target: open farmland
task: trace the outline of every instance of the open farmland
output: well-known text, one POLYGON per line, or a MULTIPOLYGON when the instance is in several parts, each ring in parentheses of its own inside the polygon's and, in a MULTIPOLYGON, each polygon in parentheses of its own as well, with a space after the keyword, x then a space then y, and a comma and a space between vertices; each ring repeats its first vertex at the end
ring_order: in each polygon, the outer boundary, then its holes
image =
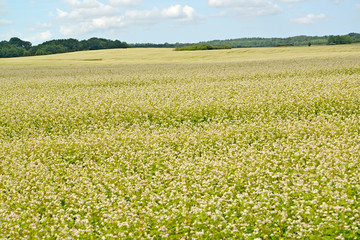
POLYGON ((92 51, 54 55, 0 60, 0 238, 25 239, 54 238, 111 239, 115 238, 144 239, 152 238, 185 239, 289 239, 300 238, 357 239, 360 235, 360 45, 335 46, 246 49, 194 52, 176 52, 169 49, 136 49, 92 51))

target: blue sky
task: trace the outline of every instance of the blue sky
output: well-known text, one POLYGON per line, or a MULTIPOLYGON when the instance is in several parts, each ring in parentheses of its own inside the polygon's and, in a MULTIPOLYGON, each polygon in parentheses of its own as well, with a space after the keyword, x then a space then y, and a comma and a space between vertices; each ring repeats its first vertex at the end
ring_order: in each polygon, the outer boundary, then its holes
POLYGON ((218 39, 225 39, 247 37, 284 37, 300 35, 306 35, 319 36, 335 34, 346 34, 352 32, 360 33, 360 0, 192 0, 85 0, 0 0, 0 40, 8 40, 14 36, 30 41, 34 44, 53 39, 75 38, 80 39, 87 39, 91 37, 100 37, 125 41, 129 43, 146 42, 158 43, 169 42, 194 42, 218 39))

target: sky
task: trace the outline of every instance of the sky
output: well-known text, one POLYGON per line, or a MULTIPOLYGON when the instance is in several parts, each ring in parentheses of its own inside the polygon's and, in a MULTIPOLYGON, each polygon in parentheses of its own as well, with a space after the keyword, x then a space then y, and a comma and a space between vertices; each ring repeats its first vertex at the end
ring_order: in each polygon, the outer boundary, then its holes
POLYGON ((360 33, 360 0, 192 0, 71 0, 0 0, 0 40, 8 40, 12 37, 17 37, 38 44, 48 40, 57 39, 75 38, 81 40, 96 37, 125 41, 129 43, 173 43, 180 42, 184 43, 250 37, 287 37, 301 35, 315 36, 334 35, 341 35, 353 32, 360 33))

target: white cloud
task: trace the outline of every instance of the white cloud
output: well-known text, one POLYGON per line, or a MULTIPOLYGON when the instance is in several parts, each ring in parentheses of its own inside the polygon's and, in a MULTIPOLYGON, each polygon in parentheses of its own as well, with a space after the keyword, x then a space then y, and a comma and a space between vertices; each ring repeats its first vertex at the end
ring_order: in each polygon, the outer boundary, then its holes
POLYGON ((317 14, 319 15, 312 14, 308 14, 304 17, 296 18, 297 19, 292 19, 292 21, 300 24, 311 24, 316 22, 316 20, 318 20, 326 18, 326 15, 324 14, 317 14))
POLYGON ((210 7, 227 9, 226 10, 229 12, 233 12, 241 16, 254 16, 269 15, 279 13, 281 10, 279 6, 275 3, 271 1, 265 0, 209 0, 208 3, 210 7))
POLYGON ((180 5, 175 5, 168 8, 162 10, 161 15, 162 18, 167 19, 176 19, 180 21, 194 21, 197 15, 194 9, 194 8, 191 7, 187 5, 183 7, 180 5))
POLYGON ((49 31, 37 32, 36 32, 27 37, 23 37, 24 39, 33 43, 34 44, 43 43, 41 42, 47 41, 51 39, 53 35, 52 35, 51 31, 47 30, 49 31))
MULTIPOLYGON (((81 1, 77 0, 63 0, 69 5, 71 9, 70 11, 65 11, 57 8, 57 18, 61 21, 62 25, 60 27, 60 33, 65 36, 77 35, 85 33, 89 33, 97 31, 108 31, 125 27, 132 24, 143 25, 152 25, 162 21, 170 20, 174 22, 195 22, 199 16, 192 7, 188 6, 175 5, 162 9, 154 8, 151 10, 127 10, 126 12, 122 13, 118 7, 110 5, 106 5, 96 0, 85 0, 81 1)), ((122 0, 123 3, 131 1, 122 0)))
POLYGON ((62 9, 57 9, 58 16, 61 18, 67 19, 69 20, 74 19, 78 19, 78 20, 91 18, 105 16, 115 15, 120 13, 120 10, 116 8, 109 5, 106 5, 96 0, 86 0, 82 1, 74 0, 64 0, 72 9, 72 11, 68 12, 61 10, 62 9))
POLYGON ((41 41, 45 41, 51 39, 52 35, 53 34, 49 31, 44 31, 46 32, 41 32, 36 36, 38 36, 38 40, 41 41))
POLYGON ((49 40, 53 37, 53 35, 51 31, 53 27, 54 26, 50 23, 42 23, 38 22, 40 23, 34 23, 32 26, 28 27, 28 33, 26 37, 25 35, 26 40, 27 40, 33 43, 40 43, 49 40))
POLYGON ((142 1, 140 0, 110 0, 108 1, 110 5, 115 6, 122 6, 133 7, 142 5, 142 1))
POLYGON ((81 0, 83 1, 77 0, 62 0, 70 6, 74 8, 93 8, 99 7, 104 4, 101 3, 96 0, 81 0))
POLYGON ((356 7, 359 11, 360 9, 360 4, 356 4, 356 7))

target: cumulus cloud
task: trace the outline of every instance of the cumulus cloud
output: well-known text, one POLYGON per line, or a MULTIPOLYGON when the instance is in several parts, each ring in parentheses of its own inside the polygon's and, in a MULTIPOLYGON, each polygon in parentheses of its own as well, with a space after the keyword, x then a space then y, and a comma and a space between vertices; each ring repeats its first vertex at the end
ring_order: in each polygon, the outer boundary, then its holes
POLYGON ((26 36, 20 37, 23 39, 27 41, 29 41, 33 43, 34 44, 38 44, 48 40, 52 39, 53 36, 50 30, 46 31, 40 32, 34 32, 30 35, 32 36, 26 36))
POLYGON ((77 0, 62 0, 70 6, 74 8, 95 8, 100 6, 103 5, 103 4, 95 0, 81 0, 83 1, 77 0))
POLYGON ((51 38, 52 37, 52 33, 49 31, 45 31, 47 32, 43 32, 39 33, 39 37, 43 40, 47 40, 51 38))
POLYGON ((165 19, 173 19, 181 21, 191 21, 195 20, 197 14, 193 8, 187 5, 183 7, 184 6, 179 5, 175 5, 168 8, 163 9, 161 12, 160 16, 165 19))
POLYGON ((31 34, 31 36, 25 37, 26 39, 27 40, 32 42, 35 43, 43 42, 49 40, 53 37, 51 30, 53 26, 52 24, 48 23, 37 23, 32 26, 28 28, 28 30, 31 34))
POLYGON ((34 40, 36 41, 43 42, 41 41, 46 41, 51 39, 53 35, 52 35, 51 31, 47 30, 49 31, 40 32, 35 35, 34 40))
POLYGON ((104 16, 109 16, 117 14, 121 13, 120 12, 120 10, 116 8, 109 5, 106 5, 102 3, 95 0, 86 0, 82 1, 72 0, 64 0, 72 9, 73 10, 69 12, 61 10, 62 9, 57 9, 58 16, 61 18, 70 20, 75 19, 79 20, 92 18, 104 16))
POLYGON ((208 3, 210 7, 226 9, 229 12, 234 12, 238 15, 253 16, 257 16, 275 14, 280 12, 281 11, 279 6, 275 3, 271 1, 265 0, 209 0, 208 3))
MULTIPOLYGON (((176 22, 194 22, 200 16, 196 13, 195 9, 189 6, 174 5, 163 9, 154 8, 151 10, 128 10, 122 13, 118 7, 114 5, 107 5, 95 0, 85 0, 81 1, 77 0, 63 0, 69 5, 71 9, 70 11, 65 11, 57 8, 57 18, 61 21, 60 34, 67 36, 82 33, 90 33, 96 31, 101 31, 112 30, 122 28, 132 24, 151 25, 162 21, 169 20, 176 22)), ((131 1, 123 0, 114 0, 113 4, 116 2, 125 4, 131 1)))
POLYGON ((324 14, 317 14, 319 15, 312 14, 308 14, 304 17, 296 18, 297 19, 292 19, 292 21, 300 24, 312 24, 316 22, 318 20, 323 19, 327 16, 324 14))

